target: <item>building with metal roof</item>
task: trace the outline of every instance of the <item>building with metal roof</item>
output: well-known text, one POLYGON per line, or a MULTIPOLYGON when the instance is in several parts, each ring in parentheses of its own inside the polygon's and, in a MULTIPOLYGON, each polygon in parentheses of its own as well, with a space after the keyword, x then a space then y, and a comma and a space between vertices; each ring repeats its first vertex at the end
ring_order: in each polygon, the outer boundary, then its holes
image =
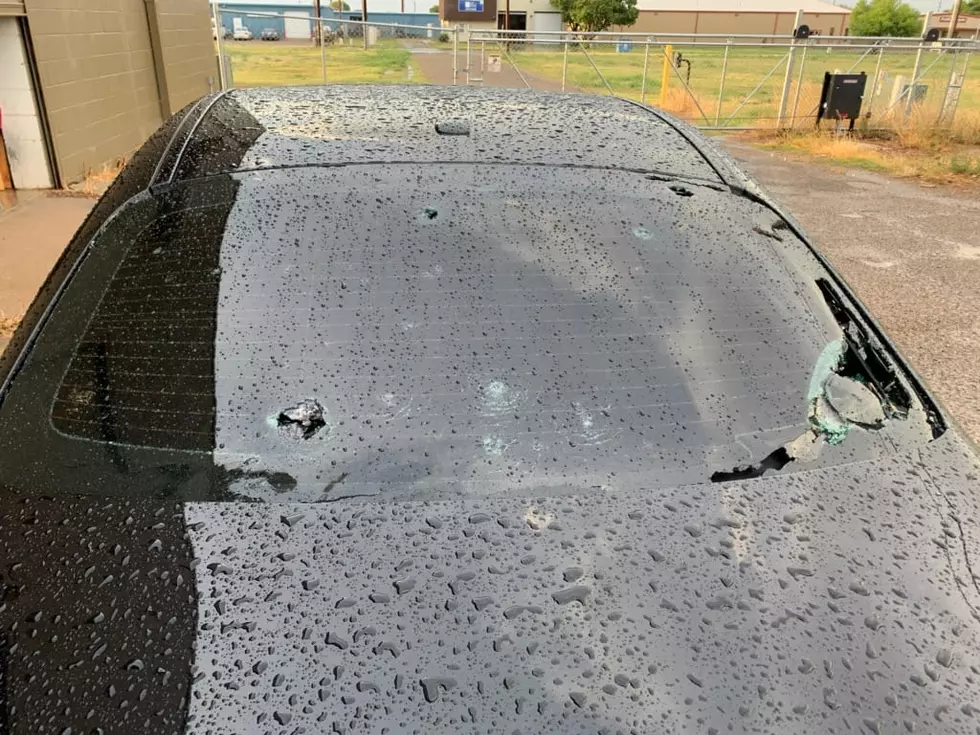
MULTIPOLYGON (((615 30, 645 33, 703 34, 707 33, 768 35, 793 33, 797 10, 804 11, 804 22, 818 35, 843 35, 847 33, 850 9, 819 0, 638 0, 639 17, 635 24, 615 30)), ((553 31, 561 29, 561 16, 548 0, 440 0, 440 19, 447 25, 460 24, 474 28, 505 28, 505 14, 509 15, 509 29, 517 31, 553 31)))
POLYGON ((793 32, 797 11, 803 10, 803 21, 816 35, 847 35, 851 9, 819 0, 638 0, 639 18, 628 30, 636 32, 710 34, 789 34, 793 32))

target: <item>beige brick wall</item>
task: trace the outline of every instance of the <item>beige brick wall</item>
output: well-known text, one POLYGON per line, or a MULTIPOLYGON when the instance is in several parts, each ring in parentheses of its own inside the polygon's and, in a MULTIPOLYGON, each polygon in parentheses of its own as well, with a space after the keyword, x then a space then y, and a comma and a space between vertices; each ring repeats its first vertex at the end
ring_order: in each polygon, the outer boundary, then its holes
POLYGON ((213 84, 217 84, 218 74, 216 54, 211 32, 211 18, 207 4, 201 0, 155 0, 155 4, 170 111, 175 112, 189 103, 210 91, 209 78, 213 84))
POLYGON ((162 123, 145 9, 142 0, 27 0, 28 19, 59 169, 64 183, 75 181, 136 149, 162 123))
POLYGON ((28 17, 58 168, 64 185, 134 152, 163 123, 163 110, 175 111, 209 91, 208 77, 217 78, 207 5, 199 0, 26 0, 28 17), (150 30, 151 18, 157 23, 161 45, 155 56, 162 60, 163 76, 158 79, 150 30), (161 101, 161 89, 165 89, 166 97, 161 101))

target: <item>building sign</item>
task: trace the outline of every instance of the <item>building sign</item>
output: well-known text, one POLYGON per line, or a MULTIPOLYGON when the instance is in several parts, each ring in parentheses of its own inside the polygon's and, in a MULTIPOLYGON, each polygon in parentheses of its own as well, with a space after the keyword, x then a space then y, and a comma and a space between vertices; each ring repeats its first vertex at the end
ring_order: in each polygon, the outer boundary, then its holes
POLYGON ((458 0, 458 11, 463 12, 484 13, 484 0, 458 0))
POLYGON ((500 55, 487 55, 487 71, 490 72, 497 73, 501 72, 502 66, 500 55))

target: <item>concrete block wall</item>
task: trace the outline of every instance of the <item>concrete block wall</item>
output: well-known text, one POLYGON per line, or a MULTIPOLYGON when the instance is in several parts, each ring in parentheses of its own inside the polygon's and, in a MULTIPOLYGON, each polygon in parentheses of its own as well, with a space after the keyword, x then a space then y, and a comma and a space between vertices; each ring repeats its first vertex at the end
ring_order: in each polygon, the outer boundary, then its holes
POLYGON ((216 54, 211 33, 211 16, 208 5, 201 0, 147 0, 148 6, 152 6, 156 14, 164 72, 166 79, 166 92, 170 115, 179 110, 187 104, 218 87, 218 72, 216 54))
POLYGON ((207 4, 201 0, 24 0, 61 184, 73 183, 132 153, 157 129, 168 115, 209 91, 209 79, 216 83, 217 75, 207 4))
POLYGON ((134 151, 162 122, 146 13, 142 0, 27 0, 28 20, 59 170, 64 183, 75 181, 134 151))

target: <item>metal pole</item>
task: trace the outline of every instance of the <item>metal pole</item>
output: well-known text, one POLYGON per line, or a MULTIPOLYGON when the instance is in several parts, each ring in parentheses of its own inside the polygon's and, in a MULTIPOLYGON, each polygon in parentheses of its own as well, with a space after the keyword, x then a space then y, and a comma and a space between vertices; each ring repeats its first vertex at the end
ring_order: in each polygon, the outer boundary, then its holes
POLYGON ((791 128, 795 127, 804 76, 805 66, 809 42, 804 43, 801 55, 801 64, 798 76, 793 107, 790 124, 791 128))
POLYGON ((745 105, 761 88, 786 60, 786 56, 784 56, 763 78, 752 91, 748 94, 731 114, 726 119, 726 125, 733 120, 735 116, 745 105))
POLYGON ((457 24, 453 30, 453 83, 454 87, 457 83, 458 75, 458 42, 460 26, 457 24))
POLYGON ((917 52, 911 79, 908 86, 906 103, 904 109, 904 117, 907 118, 909 116, 913 102, 913 97, 914 87, 920 75, 920 73, 924 42, 920 40, 919 46, 917 52))
POLYGON ((486 72, 485 65, 485 54, 486 42, 484 39, 481 43, 480 66, 481 73, 480 75, 481 85, 485 86, 485 76, 486 72))
POLYGON ((465 65, 466 83, 468 87, 470 85, 471 75, 470 71, 471 69, 471 43, 469 33, 466 42, 466 67, 465 65))
POLYGON ((930 24, 932 13, 927 11, 925 19, 923 37, 920 39, 913 70, 912 77, 909 88, 904 111, 904 117, 907 118, 910 113, 913 100, 913 87, 919 77, 924 46, 924 36, 928 29, 930 24))
MULTIPOLYGON (((682 75, 680 74, 680 70, 676 69, 677 76, 687 94, 695 105, 705 124, 710 122, 708 118, 697 99, 682 75)), ((668 74, 670 68, 675 68, 671 57, 667 56, 666 51, 663 49, 665 60, 670 60, 671 62, 668 69, 668 74)), ((666 48, 673 48, 669 46, 666 48)))
POLYGON ((961 4, 962 0, 955 0, 953 6, 947 34, 947 38, 952 39, 956 37, 956 28, 961 10, 961 4))
POLYGON ((640 102, 644 104, 649 62, 650 44, 650 39, 648 38, 645 43, 645 48, 641 88, 641 97, 640 102))
POLYGON ((327 83, 327 71, 326 64, 325 45, 323 38, 323 22, 322 18, 318 18, 318 40, 320 47, 322 82, 325 86, 327 83))
MULTIPOLYGON (((363 38, 363 47, 366 51, 368 48, 368 28, 367 24, 368 18, 368 11, 367 0, 362 0, 362 19, 363 25, 361 26, 363 38)), ((343 7, 341 3, 341 7, 343 7)))
MULTIPOLYGON (((320 22, 321 14, 321 0, 313 0, 314 14, 317 19, 317 23, 314 40, 315 44, 322 47, 323 46, 322 29, 322 23, 320 22)), ((325 74, 324 76, 324 82, 325 80, 325 74)))
MULTIPOLYGON (((909 84, 903 93, 899 95, 897 99, 884 111, 883 116, 887 115, 893 109, 899 105, 905 98, 910 98, 913 85, 909 84)), ((921 73, 920 78, 926 74, 942 59, 946 52, 944 51, 921 73)), ((913 84, 917 80, 913 78, 913 84)))
POLYGON ((884 54, 884 46, 882 46, 877 58, 871 92, 867 109, 867 116, 869 123, 872 115, 873 108, 878 91, 880 80, 880 71, 882 64, 882 58, 884 54))
POLYGON ((568 59, 569 46, 567 39, 564 41, 562 75, 561 86, 561 91, 566 92, 566 83, 568 59))
POLYGON ((582 44, 581 50, 611 95, 615 96, 615 92, 597 66, 586 48, 582 44))
POLYGON ((215 24, 215 32, 217 44, 218 61, 219 69, 219 89, 223 90, 228 87, 228 78, 225 61, 224 47, 223 28, 221 21, 221 16, 217 0, 212 0, 212 11, 215 24))
POLYGON ((715 125, 719 125, 724 96, 724 93, 731 42, 732 38, 729 38, 724 50, 723 60, 716 112, 715 125))
MULTIPOLYGON (((945 89, 936 123, 942 123, 949 103, 950 94, 953 87, 954 81, 956 75, 957 59, 955 50, 951 50, 950 54, 951 58, 950 69, 945 89)), ((959 3, 956 4, 958 8, 959 3)))
POLYGON ((782 127, 783 121, 785 116, 793 79, 796 44, 795 33, 802 23, 803 13, 803 9, 797 11, 794 23, 794 38, 789 48, 783 85, 777 115, 777 127, 782 127))
POLYGON ((501 47, 502 54, 512 66, 526 88, 533 89, 532 85, 531 85, 509 53, 508 48, 509 44, 498 41, 498 45, 501 47))
MULTIPOLYGON (((959 83, 961 87, 965 84, 969 69, 969 65, 971 60, 972 51, 968 50, 965 56, 963 70, 960 74, 959 83)), ((958 105, 960 94, 957 94, 952 103, 949 113, 949 123, 952 125, 958 105)), ((975 43, 980 37, 980 30, 978 30, 973 39, 975 43)))

